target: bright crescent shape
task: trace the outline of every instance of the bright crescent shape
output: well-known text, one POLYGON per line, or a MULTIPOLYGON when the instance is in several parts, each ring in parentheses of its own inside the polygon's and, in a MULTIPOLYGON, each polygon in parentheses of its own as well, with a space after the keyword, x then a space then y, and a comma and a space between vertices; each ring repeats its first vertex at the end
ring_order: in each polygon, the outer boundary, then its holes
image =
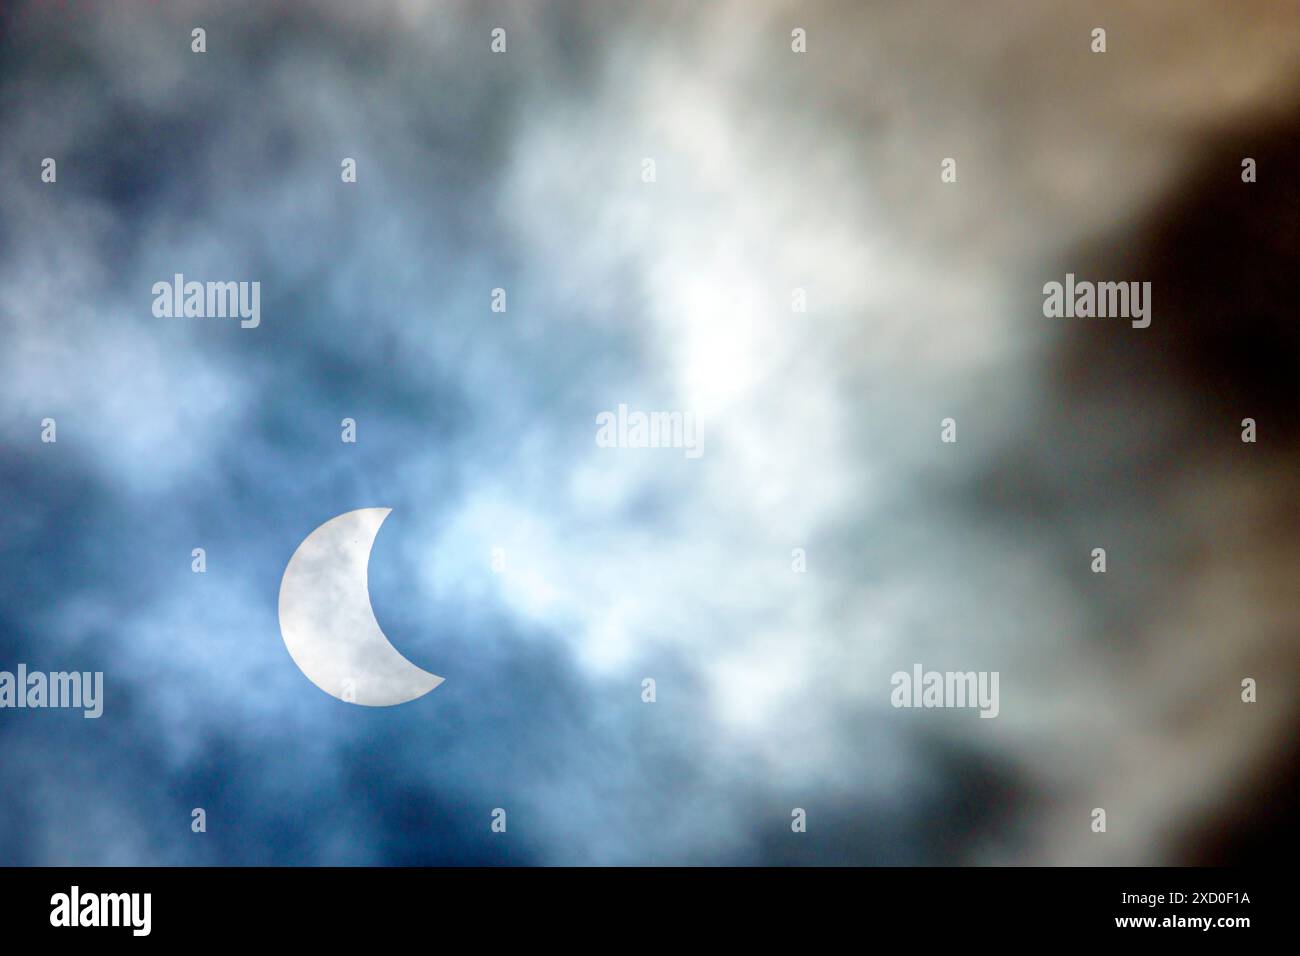
POLYGON ((390 706, 416 699, 438 686, 444 679, 412 664, 389 642, 374 616, 368 593, 368 562, 375 537, 391 508, 367 508, 344 513, 322 524, 301 543, 286 566, 279 593, 279 619, 283 640, 294 662, 317 687, 340 700, 368 706, 390 706))

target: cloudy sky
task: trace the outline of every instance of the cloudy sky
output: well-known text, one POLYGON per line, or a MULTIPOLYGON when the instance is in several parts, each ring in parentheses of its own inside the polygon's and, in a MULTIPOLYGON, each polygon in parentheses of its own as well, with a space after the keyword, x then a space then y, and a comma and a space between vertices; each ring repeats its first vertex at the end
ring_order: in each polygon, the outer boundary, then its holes
POLYGON ((1296 715, 1294 453, 1294 330, 1278 304, 1296 256, 1294 167, 1300 18, 1293 4, 999 4, 529 3, 6 3, 0 27, 0 669, 104 671, 105 713, 0 710, 0 864, 391 864, 1177 862, 1245 851, 1236 824, 1275 769, 1296 715), (397 708, 355 707, 322 693, 293 665, 276 618, 281 574, 299 542, 335 514, 391 507, 369 561, 375 617, 402 654, 446 683, 397 708), (1068 272, 1155 282, 1153 326, 1043 318, 1041 287, 1068 272), (1000 715, 891 708, 890 675, 914 665, 1001 673, 1000 715), (261 282, 261 323, 154 316, 152 286, 179 272, 190 279, 261 282), (597 447, 596 415, 620 406, 696 414, 705 452, 597 447), (1242 677, 1272 677, 1254 708, 1239 701, 1242 677), (1243 200, 1240 157, 1259 156, 1261 177, 1243 200), (1258 449, 1239 442, 1245 415, 1264 421, 1258 449), (1109 551, 1107 575, 1088 570, 1096 546, 1109 551), (1094 807, 1110 815, 1104 838, 1089 831, 1094 807), (1108 29, 1107 53, 1089 50, 1095 26, 1108 29), (957 421, 958 442, 939 442, 945 417, 957 421), (791 52, 792 29, 807 30, 807 53, 791 52))

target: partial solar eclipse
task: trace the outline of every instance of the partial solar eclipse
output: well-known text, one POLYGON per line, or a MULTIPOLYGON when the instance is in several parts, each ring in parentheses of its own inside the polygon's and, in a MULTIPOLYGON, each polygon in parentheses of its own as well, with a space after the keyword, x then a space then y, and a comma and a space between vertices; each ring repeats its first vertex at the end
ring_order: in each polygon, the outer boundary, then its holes
POLYGON ((443 678, 415 666, 390 643, 373 614, 368 591, 368 562, 375 537, 391 508, 367 508, 344 513, 320 525, 298 547, 284 571, 279 594, 279 618, 282 637, 291 657, 309 680, 326 693, 346 702, 369 706, 393 706, 421 697, 443 682, 443 678))

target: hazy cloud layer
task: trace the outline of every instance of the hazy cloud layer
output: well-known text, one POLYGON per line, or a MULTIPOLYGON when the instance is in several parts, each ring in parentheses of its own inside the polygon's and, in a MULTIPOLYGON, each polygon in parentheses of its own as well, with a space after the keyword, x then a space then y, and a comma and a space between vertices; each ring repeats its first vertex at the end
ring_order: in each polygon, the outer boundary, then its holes
MULTIPOLYGON (((1091 243, 1111 248, 1187 177, 1216 128, 1278 120, 1300 42, 1284 4, 1249 18, 1183 4, 976 12, 957 5, 627 5, 345 3, 16 8, 2 15, 0 91, 0 478, 8 498, 0 549, 0 665, 106 672, 105 714, 0 711, 0 863, 882 863, 984 860, 1172 862, 1182 838, 1291 716, 1289 698, 1250 726, 1223 710, 1194 738, 1174 715, 1218 672, 1231 701, 1241 668, 1295 657, 1272 642, 1293 607, 1270 596, 1248 626, 1229 616, 1191 650, 1178 641, 1192 594, 1230 594, 1234 579, 1222 565, 1189 572, 1186 557, 1241 519, 1205 506, 1234 492, 1270 511, 1272 472, 1237 473, 1208 451, 1202 488, 1179 484, 1155 507, 1098 463, 1138 461, 1152 435, 1174 434, 1199 412, 1164 372, 1144 385, 1141 422, 1117 413, 1133 380, 1071 403, 1053 376, 1071 331, 1042 319, 1040 290, 1091 243), (370 560, 370 592, 377 620, 406 657, 447 681, 426 698, 392 709, 348 707, 309 684, 284 650, 276 614, 280 575, 299 541, 328 517, 363 507, 392 507, 370 560), (1000 717, 890 708, 889 675, 912 666, 1002 672, 1000 717), (174 276, 261 282, 261 324, 152 316, 150 287, 174 276), (597 448, 594 416, 620 405, 698 413, 705 454, 597 448), (1095 541, 1132 556, 1099 587, 1086 570, 1095 541), (1087 810, 1114 803, 1113 845, 1088 844, 1087 810), (1103 12, 1114 46, 1103 66, 1087 53, 1087 32, 1103 12), (959 184, 939 186, 942 157, 959 157, 959 184), (938 442, 940 419, 959 419, 958 445, 938 442), (488 52, 491 27, 508 28, 508 54, 488 52), (788 52, 795 25, 810 30, 809 54, 788 52), (488 831, 493 807, 509 810, 508 836, 488 831), (790 808, 808 809, 809 833, 790 833, 790 808), (58 184, 39 182, 42 157, 58 158, 58 184), (190 833, 190 808, 207 809, 208 833, 190 833), (191 27, 207 29, 208 53, 190 53, 191 27), (58 420, 58 443, 38 442, 43 417, 58 420), (191 548, 207 549, 207 574, 190 573, 191 548), (340 182, 341 158, 357 159, 358 183, 340 182), (492 288, 508 289, 508 312, 489 311, 492 288), (357 420, 357 444, 339 442, 342 418, 357 420), (807 549, 808 573, 791 573, 791 549, 807 549), (791 313, 792 289, 807 289, 809 312, 791 313), (640 702, 642 678, 657 679, 657 703, 640 702), (1058 426, 1084 416, 1088 438, 1058 426)), ((1248 594, 1297 561, 1295 550, 1266 534, 1241 541, 1248 594)))

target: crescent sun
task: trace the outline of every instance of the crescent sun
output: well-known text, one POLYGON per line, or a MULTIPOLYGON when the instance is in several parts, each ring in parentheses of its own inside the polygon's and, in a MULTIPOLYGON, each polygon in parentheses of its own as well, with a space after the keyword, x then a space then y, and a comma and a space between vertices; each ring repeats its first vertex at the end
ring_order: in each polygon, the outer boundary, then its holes
POLYGON ((282 637, 291 657, 306 677, 322 690, 343 701, 368 706, 392 706, 421 697, 439 685, 444 679, 415 666, 390 643, 373 614, 368 591, 368 562, 375 537, 391 508, 367 508, 344 513, 321 524, 297 548, 284 571, 279 594, 279 620, 282 637))

